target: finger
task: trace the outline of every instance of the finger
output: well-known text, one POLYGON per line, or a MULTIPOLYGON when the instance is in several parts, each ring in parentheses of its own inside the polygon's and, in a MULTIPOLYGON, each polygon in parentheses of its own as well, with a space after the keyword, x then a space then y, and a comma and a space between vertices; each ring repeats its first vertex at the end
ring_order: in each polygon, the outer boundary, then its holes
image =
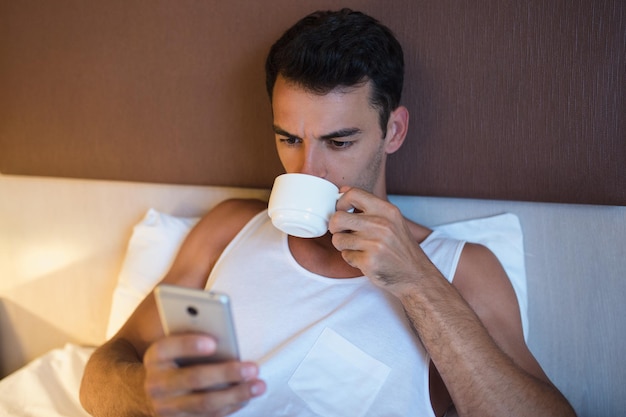
POLYGON ((351 232, 358 229, 359 221, 359 213, 351 213, 343 211, 337 211, 332 214, 329 220, 328 229, 331 234, 343 233, 347 232, 351 232))
POLYGON ((147 350, 143 359, 144 365, 149 366, 155 364, 161 364, 166 363, 173 364, 176 359, 183 358, 197 358, 210 356, 216 352, 216 341, 212 337, 202 334, 190 334, 171 335, 152 344, 147 350))
MULTIPOLYGON (((379 239, 383 236, 393 233, 394 227, 394 220, 388 218, 382 215, 369 213, 357 213, 335 212, 329 220, 329 231, 333 234, 344 232, 350 232, 351 236, 342 236, 351 242, 357 242, 357 240, 369 237, 373 239, 379 239), (359 232, 365 232, 360 235, 359 232)), ((358 249, 355 247, 348 247, 354 249, 358 249)))
POLYGON ((379 210, 378 207, 382 207, 381 204, 388 204, 387 202, 364 190, 353 187, 342 187, 341 190, 343 194, 337 202, 336 207, 337 211, 349 211, 353 209, 357 212, 366 212, 374 210, 379 210))
POLYGON ((362 274, 366 276, 368 275, 363 261, 364 257, 362 251, 345 250, 340 252, 345 262, 354 268, 361 270, 362 274))
MULTIPOLYGON (((148 374, 146 380, 146 389, 149 394, 156 397, 191 391, 217 389, 221 389, 239 383, 256 379, 258 375, 258 368, 256 364, 249 362, 233 362, 229 362, 200 365, 196 365, 178 369, 167 369, 148 374)), ((147 371, 152 372, 148 368, 147 371)))
POLYGON ((353 195, 358 193, 360 190, 356 188, 344 186, 340 190, 342 195, 337 201, 336 206, 336 210, 340 212, 351 212, 355 210, 360 211, 360 208, 355 206, 353 202, 356 202, 353 195))
POLYGON ((253 380, 221 390, 215 391, 210 391, 194 392, 175 397, 159 398, 153 402, 153 407, 158 415, 168 416, 171 415, 203 415, 222 416, 233 412, 241 408, 251 399, 264 393, 266 389, 265 382, 258 380, 253 380))
POLYGON ((339 251, 347 250, 348 249, 357 250, 359 239, 354 229, 358 229, 358 220, 349 217, 341 218, 344 216, 338 215, 334 215, 329 222, 329 230, 332 235, 332 245, 339 251))

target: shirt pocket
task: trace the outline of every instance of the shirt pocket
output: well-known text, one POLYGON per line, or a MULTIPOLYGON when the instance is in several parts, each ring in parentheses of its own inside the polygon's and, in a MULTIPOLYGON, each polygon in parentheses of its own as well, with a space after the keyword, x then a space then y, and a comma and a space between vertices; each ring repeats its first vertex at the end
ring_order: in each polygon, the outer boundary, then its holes
POLYGON ((361 417, 365 415, 390 373, 390 367, 367 354, 350 342, 331 329, 326 327, 321 334, 287 383, 294 393, 303 400, 312 411, 323 417, 344 417, 348 415, 356 417, 361 417))

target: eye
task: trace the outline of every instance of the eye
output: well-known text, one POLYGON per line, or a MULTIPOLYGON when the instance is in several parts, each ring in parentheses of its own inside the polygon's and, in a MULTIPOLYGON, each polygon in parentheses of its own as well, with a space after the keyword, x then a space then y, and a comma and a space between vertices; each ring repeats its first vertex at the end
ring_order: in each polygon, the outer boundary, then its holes
POLYGON ((354 142, 352 141, 344 141, 332 140, 328 140, 328 145, 333 148, 339 149, 343 149, 351 146, 354 142))
POLYGON ((288 137, 283 137, 279 138, 279 141, 284 144, 291 146, 301 143, 303 141, 299 138, 290 136, 288 137))

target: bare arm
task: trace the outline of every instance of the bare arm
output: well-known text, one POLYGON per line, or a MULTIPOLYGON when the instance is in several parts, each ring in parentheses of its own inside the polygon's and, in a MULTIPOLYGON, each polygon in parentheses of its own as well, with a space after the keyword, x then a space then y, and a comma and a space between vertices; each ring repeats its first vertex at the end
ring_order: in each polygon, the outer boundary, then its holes
POLYGON ((338 204, 338 209, 356 208, 362 213, 354 214, 339 211, 331 221, 334 244, 349 264, 358 268, 376 284, 395 295, 402 303, 409 319, 431 357, 458 411, 460 416, 534 416, 538 415, 567 416, 575 415, 567 401, 549 381, 525 344, 515 295, 506 275, 493 255, 483 247, 470 245, 464 250, 454 286, 448 282, 426 256, 416 242, 409 226, 397 208, 360 190, 353 189, 346 192, 338 204), (351 233, 340 233, 346 229, 351 233))
MULTIPOLYGON (((146 367, 142 362, 146 358, 150 361, 151 369, 160 369, 173 361, 168 352, 174 351, 171 347, 175 345, 180 353, 180 349, 188 349, 190 354, 200 355, 212 353, 214 346, 212 339, 206 336, 179 336, 171 338, 175 343, 152 344, 164 337, 153 297, 151 293, 140 305, 120 331, 109 341, 96 350, 87 364, 81 385, 80 398, 85 409, 94 416, 135 416, 154 415, 154 404, 149 401, 146 388, 153 394, 159 392, 160 386, 158 382, 146 383, 146 367)), ((184 242, 168 274, 164 277, 163 282, 203 289, 210 272, 223 250, 244 225, 266 205, 262 202, 249 200, 229 200, 218 205, 199 222, 184 242)), ((223 378, 240 382, 246 380, 254 381, 254 374, 245 374, 253 364, 231 363, 216 367, 223 378)), ((232 400, 232 395, 245 396, 246 384, 241 384, 238 392, 236 387, 225 400, 232 400)), ((150 381, 164 381, 173 374, 164 372, 150 381)))
POLYGON ((406 289, 399 295, 405 308, 406 313, 427 349, 449 392, 460 416, 502 416, 572 416, 574 412, 561 394, 550 382, 526 346, 523 336, 517 301, 509 281, 495 257, 483 247, 471 245, 464 250, 455 284, 451 286, 435 269, 425 274, 418 281, 414 289, 406 289))

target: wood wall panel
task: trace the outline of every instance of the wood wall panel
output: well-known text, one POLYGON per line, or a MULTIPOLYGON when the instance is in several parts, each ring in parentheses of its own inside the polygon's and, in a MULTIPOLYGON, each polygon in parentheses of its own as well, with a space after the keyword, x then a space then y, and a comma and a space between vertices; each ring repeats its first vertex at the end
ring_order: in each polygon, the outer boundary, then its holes
MULTIPOLYGON (((170 1, 114 0, 103 2, 26 0, 19 2, 0 0, 0 169, 2 173, 173 183, 268 187, 281 169, 272 144, 271 113, 264 89, 263 59, 272 41, 295 20, 312 10, 337 7, 334 1, 170 1)), ((500 1, 406 0, 387 2, 370 0, 343 3, 370 13, 391 27, 405 46, 407 69, 404 102, 412 113, 409 138, 402 150, 389 161, 390 193, 594 204, 626 204, 626 2, 615 0, 500 1)))

